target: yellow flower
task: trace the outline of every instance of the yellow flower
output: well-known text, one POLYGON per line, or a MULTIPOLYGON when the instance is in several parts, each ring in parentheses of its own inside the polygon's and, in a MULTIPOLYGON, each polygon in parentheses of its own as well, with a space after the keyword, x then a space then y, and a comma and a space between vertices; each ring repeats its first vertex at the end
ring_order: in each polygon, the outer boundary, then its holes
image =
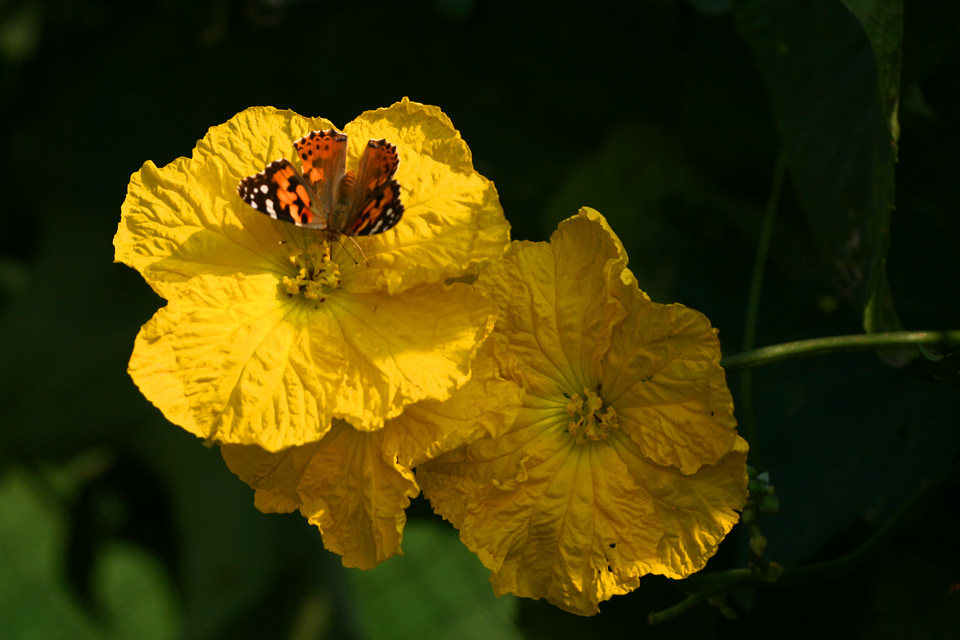
POLYGON ((510 236, 493 184, 474 171, 469 149, 440 109, 404 100, 390 107, 365 113, 342 129, 348 137, 347 169, 355 169, 368 139, 385 139, 396 146, 400 160, 396 175, 405 212, 399 225, 380 235, 335 240, 320 232, 273 219, 245 204, 237 194, 238 182, 279 158, 295 158, 293 141, 314 130, 332 128, 332 123, 270 108, 252 108, 209 130, 189 158, 180 158, 160 169, 150 162, 132 176, 115 240, 116 260, 134 267, 167 303, 140 331, 128 369, 139 388, 172 422, 201 437, 225 443, 251 444, 271 452, 320 440, 336 417, 364 430, 375 430, 410 404, 425 399, 446 399, 469 378, 471 360, 495 321, 496 308, 468 286, 443 282, 472 272, 503 254, 510 236))
POLYGON ((516 384, 498 378, 493 361, 481 353, 474 365, 472 378, 447 401, 425 400, 409 406, 399 417, 387 420, 382 430, 371 432, 358 431, 344 421, 335 419, 333 427, 320 441, 272 453, 254 445, 221 445, 221 452, 230 469, 256 490, 254 503, 263 512, 291 512, 297 509, 320 529, 326 549, 341 555, 344 566, 369 569, 399 552, 405 518, 404 510, 419 491, 411 468, 428 459, 482 437, 501 432, 515 419, 523 393, 516 384))
POLYGON ((747 497, 746 442, 738 436, 715 331, 703 315, 685 306, 654 304, 638 287, 622 246, 600 213, 586 208, 560 225, 548 243, 514 242, 503 261, 485 268, 476 285, 499 304, 502 310, 491 338, 503 377, 517 381, 527 393, 515 424, 499 436, 473 443, 418 467, 416 477, 437 511, 460 529, 461 538, 492 572, 494 591, 546 599, 565 610, 584 615, 596 614, 600 602, 638 587, 640 575, 655 573, 678 579, 702 568, 735 523, 747 497))

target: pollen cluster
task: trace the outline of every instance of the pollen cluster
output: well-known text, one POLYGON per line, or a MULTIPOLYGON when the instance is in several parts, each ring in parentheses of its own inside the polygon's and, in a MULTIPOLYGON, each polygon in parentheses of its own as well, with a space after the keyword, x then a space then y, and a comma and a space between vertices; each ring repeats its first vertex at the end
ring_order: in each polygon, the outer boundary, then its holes
POLYGON ((574 393, 566 407, 566 412, 573 418, 569 423, 567 429, 574 438, 577 444, 585 444, 588 440, 597 441, 606 440, 611 432, 620 428, 616 412, 613 407, 605 406, 601 397, 595 392, 585 388, 583 399, 578 393, 574 393))
POLYGON ((334 291, 340 287, 341 281, 340 269, 338 264, 331 260, 331 250, 328 242, 318 242, 311 245, 304 250, 292 252, 289 257, 290 263, 297 269, 296 275, 283 277, 283 283, 286 293, 291 296, 300 295, 307 299, 322 302, 334 291))

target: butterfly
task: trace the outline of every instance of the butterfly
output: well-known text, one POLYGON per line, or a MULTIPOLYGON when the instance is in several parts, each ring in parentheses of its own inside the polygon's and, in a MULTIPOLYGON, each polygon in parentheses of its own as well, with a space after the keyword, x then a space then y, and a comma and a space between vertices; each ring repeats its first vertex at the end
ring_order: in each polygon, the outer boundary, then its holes
POLYGON ((260 173, 243 178, 238 185, 238 195, 254 209, 273 218, 306 228, 324 231, 328 237, 375 235, 391 229, 401 220, 405 208, 400 201, 400 187, 394 177, 400 162, 396 147, 385 140, 370 140, 364 149, 357 171, 346 171, 347 136, 334 130, 320 130, 309 133, 293 143, 302 167, 301 173, 285 158, 273 161, 260 173))

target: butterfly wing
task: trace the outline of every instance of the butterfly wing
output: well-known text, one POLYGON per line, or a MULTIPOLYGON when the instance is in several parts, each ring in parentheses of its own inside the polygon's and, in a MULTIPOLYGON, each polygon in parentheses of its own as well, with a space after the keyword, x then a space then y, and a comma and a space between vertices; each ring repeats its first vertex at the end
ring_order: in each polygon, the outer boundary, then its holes
POLYGON ((401 220, 404 210, 400 197, 400 186, 393 178, 399 165, 399 156, 395 146, 384 140, 370 140, 365 148, 352 185, 348 206, 342 220, 334 219, 332 226, 347 235, 372 235, 384 232, 395 226, 401 220))
POLYGON ((328 228, 329 216, 319 214, 315 204, 316 193, 287 159, 281 159, 270 163, 262 172, 245 178, 238 184, 238 193, 242 199, 254 209, 273 218, 308 228, 323 229, 328 228))
POLYGON ((347 150, 347 136, 334 130, 318 130, 310 133, 293 143, 301 161, 303 177, 314 189, 318 196, 319 210, 329 217, 341 207, 341 197, 338 188, 345 174, 347 150))

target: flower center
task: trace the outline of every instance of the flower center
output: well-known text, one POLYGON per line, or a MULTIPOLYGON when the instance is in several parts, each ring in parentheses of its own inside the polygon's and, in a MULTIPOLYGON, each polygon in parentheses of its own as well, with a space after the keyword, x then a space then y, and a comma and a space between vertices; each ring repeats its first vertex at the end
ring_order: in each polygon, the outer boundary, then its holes
POLYGON ((290 296, 301 295, 307 299, 322 302, 326 299, 328 295, 340 287, 341 281, 339 265, 331 260, 331 252, 330 245, 326 242, 311 244, 306 250, 292 252, 289 257, 290 263, 297 268, 296 276, 284 276, 283 281, 284 289, 290 296))
POLYGON ((584 444, 589 440, 598 441, 608 439, 610 431, 619 429, 618 419, 615 410, 609 406, 605 407, 602 399, 596 392, 584 389, 585 399, 578 394, 574 393, 566 407, 567 413, 573 418, 568 425, 568 430, 574 437, 577 444, 584 444))

